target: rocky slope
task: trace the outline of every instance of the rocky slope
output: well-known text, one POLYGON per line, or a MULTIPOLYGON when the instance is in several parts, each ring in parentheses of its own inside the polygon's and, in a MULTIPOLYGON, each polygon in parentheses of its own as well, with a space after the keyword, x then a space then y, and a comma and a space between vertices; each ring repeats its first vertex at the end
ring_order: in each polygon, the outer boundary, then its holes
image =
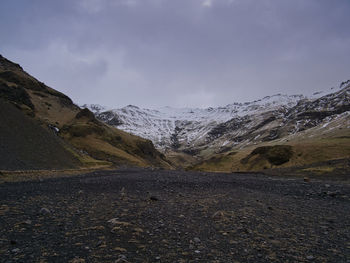
POLYGON ((66 148, 70 147, 64 143, 55 133, 55 131, 43 128, 36 120, 24 114, 12 104, 0 99, 0 170, 55 169, 66 169, 78 167, 81 164, 77 158, 66 148))
MULTIPOLYGON (((13 142, 13 148, 19 149, 23 148, 22 141, 17 138, 19 133, 30 140, 26 141, 26 149, 33 149, 33 155, 18 155, 18 162, 27 162, 29 157, 38 161, 33 163, 39 164, 40 155, 34 149, 44 149, 48 159, 55 158, 55 147, 51 147, 53 144, 33 139, 44 135, 43 129, 50 134, 52 140, 61 141, 61 153, 71 160, 75 167, 108 164, 143 166, 170 167, 163 155, 156 150, 151 141, 124 132, 99 121, 95 117, 89 110, 79 108, 69 97, 47 86, 24 71, 21 66, 10 61, 0 55, 0 101, 11 104, 12 108, 17 110, 16 115, 18 119, 17 123, 27 118, 31 118, 30 124, 32 128, 25 127, 21 130, 16 129, 9 124, 6 129, 13 130, 2 137, 0 148, 6 148, 9 141, 13 142)), ((18 169, 42 169, 40 165, 30 165, 23 167, 18 166, 18 169)), ((1 114, 1 123, 8 123, 5 116, 1 114)), ((47 169, 52 168, 57 169, 57 165, 53 166, 48 165, 47 169)), ((64 162, 61 162, 61 168, 65 168, 64 162)))
POLYGON ((260 262, 349 262, 350 251, 349 247, 350 233, 349 225, 350 215, 350 185, 342 182, 312 180, 308 183, 299 178, 272 178, 259 174, 218 174, 176 171, 128 170, 96 172, 69 178, 58 178, 46 180, 0 184, 0 237, 1 262, 98 262, 115 263, 131 262, 135 263, 142 262, 260 262))

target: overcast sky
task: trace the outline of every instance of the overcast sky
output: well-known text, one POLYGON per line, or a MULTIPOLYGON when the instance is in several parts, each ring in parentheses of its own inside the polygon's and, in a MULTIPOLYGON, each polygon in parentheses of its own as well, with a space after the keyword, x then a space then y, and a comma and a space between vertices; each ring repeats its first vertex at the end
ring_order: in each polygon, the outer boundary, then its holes
POLYGON ((25 70, 48 85, 68 95, 78 104, 95 103, 117 108, 130 104, 151 108, 162 106, 189 107, 206 107, 253 100, 278 93, 289 94, 304 94, 337 86, 344 80, 350 79, 350 0, 50 0, 1 0, 0 17, 0 54, 22 65, 25 70))

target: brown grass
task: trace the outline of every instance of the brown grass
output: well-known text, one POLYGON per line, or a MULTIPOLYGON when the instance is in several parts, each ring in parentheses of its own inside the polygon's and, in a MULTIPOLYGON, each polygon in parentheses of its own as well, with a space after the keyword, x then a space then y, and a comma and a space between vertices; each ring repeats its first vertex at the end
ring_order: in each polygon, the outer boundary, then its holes
POLYGON ((250 155, 254 149, 263 146, 272 146, 276 144, 282 144, 278 141, 251 146, 238 150, 236 154, 231 156, 227 154, 216 155, 215 157, 208 158, 189 169, 208 171, 224 172, 245 171, 261 171, 267 169, 280 167, 282 168, 306 165, 310 165, 314 163, 323 162, 330 160, 341 159, 350 157, 350 137, 348 137, 349 129, 344 129, 332 132, 332 135, 328 137, 317 136, 313 138, 300 137, 286 142, 287 145, 291 145, 293 148, 293 155, 288 162, 285 163, 278 166, 272 164, 266 159, 259 159, 259 155, 252 156, 246 163, 240 161, 250 155))
POLYGON ((94 135, 90 135, 82 138, 81 137, 71 138, 70 141, 74 146, 87 152, 91 154, 92 157, 98 160, 105 160, 120 164, 127 163, 138 166, 147 166, 147 163, 143 160, 124 151, 113 146, 107 142, 93 136, 94 135))

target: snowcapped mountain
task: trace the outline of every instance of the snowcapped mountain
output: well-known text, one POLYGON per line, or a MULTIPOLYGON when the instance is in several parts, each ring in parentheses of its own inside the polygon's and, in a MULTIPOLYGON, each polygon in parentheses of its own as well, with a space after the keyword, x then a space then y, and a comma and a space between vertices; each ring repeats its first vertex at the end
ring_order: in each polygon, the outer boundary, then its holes
POLYGON ((342 83, 339 88, 324 92, 316 93, 309 97, 298 95, 291 96, 279 94, 265 97, 259 100, 243 103, 233 103, 222 107, 201 109, 197 108, 175 108, 167 107, 152 109, 142 109, 136 106, 130 105, 120 109, 107 110, 105 107, 97 105, 83 105, 93 111, 98 119, 125 131, 152 140, 156 147, 164 151, 169 150, 176 150, 194 154, 209 148, 218 150, 227 147, 242 147, 264 141, 269 141, 284 137, 320 125, 326 127, 326 123, 332 122, 340 113, 344 115, 349 127, 349 115, 344 114, 350 110, 349 100, 350 90, 350 81, 342 83))
POLYGON ((85 104, 80 107, 84 108, 88 108, 91 111, 96 115, 101 114, 99 113, 104 112, 110 109, 107 108, 107 107, 99 105, 99 104, 85 104))

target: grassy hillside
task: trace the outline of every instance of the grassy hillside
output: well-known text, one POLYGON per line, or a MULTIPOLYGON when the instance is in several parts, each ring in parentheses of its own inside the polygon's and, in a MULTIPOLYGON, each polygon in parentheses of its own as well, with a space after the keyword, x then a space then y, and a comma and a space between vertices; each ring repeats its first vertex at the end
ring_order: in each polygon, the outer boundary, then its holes
POLYGON ((241 149, 233 149, 227 152, 219 154, 208 154, 208 157, 193 166, 188 167, 188 169, 207 171, 231 172, 244 171, 261 171, 273 169, 278 169, 294 167, 301 167, 306 171, 319 173, 332 171, 336 168, 333 163, 326 165, 331 160, 350 159, 350 129, 336 129, 326 134, 311 130, 288 138, 283 140, 278 140, 248 147, 241 149))
POLYGON ((169 167, 163 155, 157 151, 155 149, 151 141, 132 135, 114 128, 98 121, 88 109, 80 110, 75 117, 64 125, 61 127, 60 135, 76 147, 87 152, 96 159, 109 161, 116 164, 126 164, 126 163, 138 166, 147 166, 151 165, 158 166, 169 167))
MULTIPOLYGON (((88 109, 81 109, 73 103, 71 99, 65 95, 47 86, 28 74, 18 65, 0 56, 0 98, 14 105, 24 114, 35 119, 38 125, 43 126, 40 128, 56 130, 56 135, 64 140, 69 147, 62 155, 66 155, 69 158, 73 157, 75 165, 89 166, 104 163, 122 165, 142 166, 171 167, 163 155, 154 148, 152 142, 126 133, 98 121, 88 109)), ((7 134, 11 140, 15 142, 11 134, 7 134)), ((37 154, 32 158, 40 158, 37 154)))

